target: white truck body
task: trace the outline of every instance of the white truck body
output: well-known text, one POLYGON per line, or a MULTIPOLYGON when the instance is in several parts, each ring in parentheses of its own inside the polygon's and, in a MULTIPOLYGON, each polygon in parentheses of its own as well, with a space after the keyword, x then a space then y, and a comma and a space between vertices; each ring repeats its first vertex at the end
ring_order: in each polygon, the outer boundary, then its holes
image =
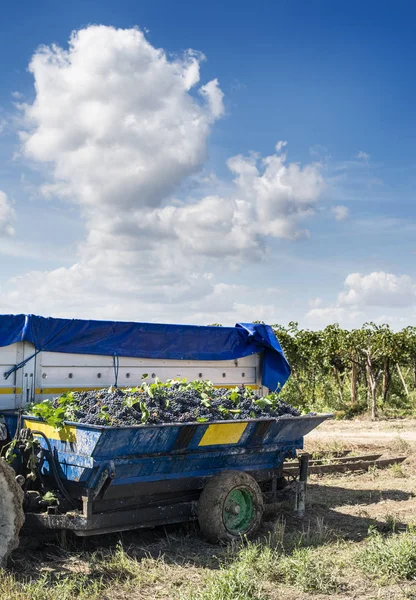
POLYGON ((6 379, 4 374, 15 365, 32 356, 35 352, 35 347, 30 342, 18 342, 7 346, 0 347, 0 409, 14 409, 25 405, 35 400, 40 400, 57 396, 67 390, 80 391, 105 388, 115 384, 117 375, 117 384, 119 388, 139 386, 144 374, 148 375, 147 381, 152 382, 156 377, 163 382, 168 379, 209 380, 217 387, 233 387, 237 385, 244 385, 264 394, 269 392, 261 383, 261 361, 262 353, 254 354, 234 360, 220 360, 216 361, 155 359, 120 357, 118 361, 118 368, 116 373, 113 356, 56 352, 40 352, 6 379))

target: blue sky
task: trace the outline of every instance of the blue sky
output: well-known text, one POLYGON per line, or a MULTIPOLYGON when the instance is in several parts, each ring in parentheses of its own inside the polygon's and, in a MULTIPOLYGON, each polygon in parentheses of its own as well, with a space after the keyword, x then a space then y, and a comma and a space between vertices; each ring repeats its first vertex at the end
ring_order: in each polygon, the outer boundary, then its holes
MULTIPOLYGON (((0 9, 0 186, 8 213, 0 211, 0 311, 121 319, 233 323, 237 320, 298 321, 311 328, 335 321, 351 327, 367 320, 387 320, 397 327, 416 322, 414 170, 416 133, 414 111, 416 39, 413 32, 416 8, 412 2, 259 1, 255 2, 121 1, 24 2, 3 4, 0 9), (134 26, 144 31, 149 47, 163 49, 171 63, 190 48, 203 53, 207 60, 200 60, 200 79, 182 98, 168 96, 165 101, 201 104, 200 86, 216 79, 223 96, 221 110, 204 116, 203 148, 195 145, 188 165, 161 162, 155 166, 155 179, 166 177, 169 185, 150 210, 140 180, 127 205, 123 200, 127 178, 119 181, 112 198, 101 201, 97 190, 108 183, 94 174, 94 201, 80 192, 81 165, 74 166, 67 144, 54 145, 35 134, 51 127, 46 114, 52 105, 67 120, 64 96, 53 94, 52 86, 34 89, 34 77, 39 81, 52 63, 28 73, 28 65, 41 44, 67 49, 71 31, 90 31, 93 24, 130 31, 134 26), (234 156, 273 156, 278 140, 286 141, 284 164, 313 165, 313 182, 301 172, 292 176, 289 199, 281 197, 281 181, 258 181, 244 187, 235 184, 226 160, 234 156), (170 241, 170 230, 154 230, 154 220, 164 219, 159 211, 178 204, 182 207, 173 218, 183 229, 170 241), (220 221, 206 227, 218 206, 228 206, 230 222, 220 221), (235 223, 241 221, 241 214, 230 210, 241 200, 251 215, 236 233, 235 223), (121 224, 117 232, 109 222, 96 225, 109 206, 121 224), (65 163, 64 187, 45 193, 44 184, 62 184, 62 159, 65 163), (276 188, 266 199, 255 196, 265 183, 276 188), (126 237, 122 231, 134 222, 149 222, 145 232, 140 224, 126 237), (265 230, 273 218, 282 225, 282 234, 265 230), (200 201, 211 196, 223 199, 214 206, 200 201), (184 238, 187 226, 196 234, 191 241, 184 238), (183 168, 182 177, 172 175, 170 168, 183 168), (41 94, 44 107, 35 111, 41 94), (94 252, 106 258, 92 260, 94 252), (132 252, 120 258, 127 247, 132 252), (304 193, 310 197, 305 208, 304 193)), ((131 159, 142 169, 154 163, 140 164, 142 138, 138 135, 131 159)), ((129 106, 139 124, 144 110, 133 93, 129 106)), ((151 143, 156 152, 166 147, 162 127, 151 143)), ((122 57, 110 69, 137 69, 122 57)), ((97 131, 88 126, 81 133, 97 142, 97 131)), ((109 161, 115 132, 107 133, 109 161)), ((157 103, 162 84, 147 96, 157 103)), ((102 99, 106 102, 105 74, 102 69, 102 99)), ((91 98, 97 102, 96 90, 91 89, 91 98)), ((96 73, 93 62, 88 62, 92 74, 96 73)), ((117 118, 125 118, 121 107, 117 118)))

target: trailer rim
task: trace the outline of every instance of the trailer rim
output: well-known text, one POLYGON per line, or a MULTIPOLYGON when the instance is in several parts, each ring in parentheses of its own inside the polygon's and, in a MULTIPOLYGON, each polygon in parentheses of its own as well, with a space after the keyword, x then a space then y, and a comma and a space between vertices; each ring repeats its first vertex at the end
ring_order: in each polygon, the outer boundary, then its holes
POLYGON ((254 507, 252 495, 249 490, 242 488, 236 488, 231 490, 225 500, 223 510, 223 517, 224 525, 231 534, 244 534, 248 529, 249 531, 253 519, 254 507))
POLYGON ((246 472, 238 471, 222 471, 210 479, 203 489, 198 504, 198 519, 202 533, 209 540, 215 543, 228 543, 245 536, 251 536, 257 531, 261 523, 264 509, 264 502, 261 490, 255 479, 246 472))

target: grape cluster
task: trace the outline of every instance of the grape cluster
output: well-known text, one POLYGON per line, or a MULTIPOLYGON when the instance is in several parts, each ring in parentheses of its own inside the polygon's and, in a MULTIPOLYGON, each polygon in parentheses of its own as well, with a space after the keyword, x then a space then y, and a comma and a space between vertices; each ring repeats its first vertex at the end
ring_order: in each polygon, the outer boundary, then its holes
MULTIPOLYGON (((73 402, 67 415, 66 420, 95 425, 106 425, 116 427, 148 424, 177 423, 266 418, 277 418, 284 415, 298 416, 300 413, 294 408, 278 398, 277 394, 271 394, 272 401, 263 399, 251 390, 242 386, 235 388, 232 393, 226 388, 215 388, 211 385, 202 390, 189 384, 173 383, 171 385, 161 384, 152 390, 150 386, 128 390, 114 388, 72 393, 73 402)), ((58 408, 59 398, 55 398, 52 402, 58 408)))

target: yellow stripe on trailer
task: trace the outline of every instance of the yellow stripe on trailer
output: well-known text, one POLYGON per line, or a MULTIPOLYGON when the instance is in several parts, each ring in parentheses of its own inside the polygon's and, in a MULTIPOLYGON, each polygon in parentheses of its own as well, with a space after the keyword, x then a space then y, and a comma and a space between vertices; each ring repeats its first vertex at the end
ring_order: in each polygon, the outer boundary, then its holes
POLYGON ((7 388, 0 388, 0 394, 8 395, 13 394, 21 394, 22 392, 22 388, 9 387, 7 388))
POLYGON ((222 424, 215 424, 209 425, 202 438, 198 446, 220 445, 225 444, 235 444, 239 442, 248 424, 249 423, 226 423, 222 424))
POLYGON ((35 430, 39 431, 43 433, 50 439, 59 441, 70 442, 76 442, 76 427, 72 426, 66 426, 59 430, 45 423, 31 421, 24 419, 24 427, 31 430, 35 430))

